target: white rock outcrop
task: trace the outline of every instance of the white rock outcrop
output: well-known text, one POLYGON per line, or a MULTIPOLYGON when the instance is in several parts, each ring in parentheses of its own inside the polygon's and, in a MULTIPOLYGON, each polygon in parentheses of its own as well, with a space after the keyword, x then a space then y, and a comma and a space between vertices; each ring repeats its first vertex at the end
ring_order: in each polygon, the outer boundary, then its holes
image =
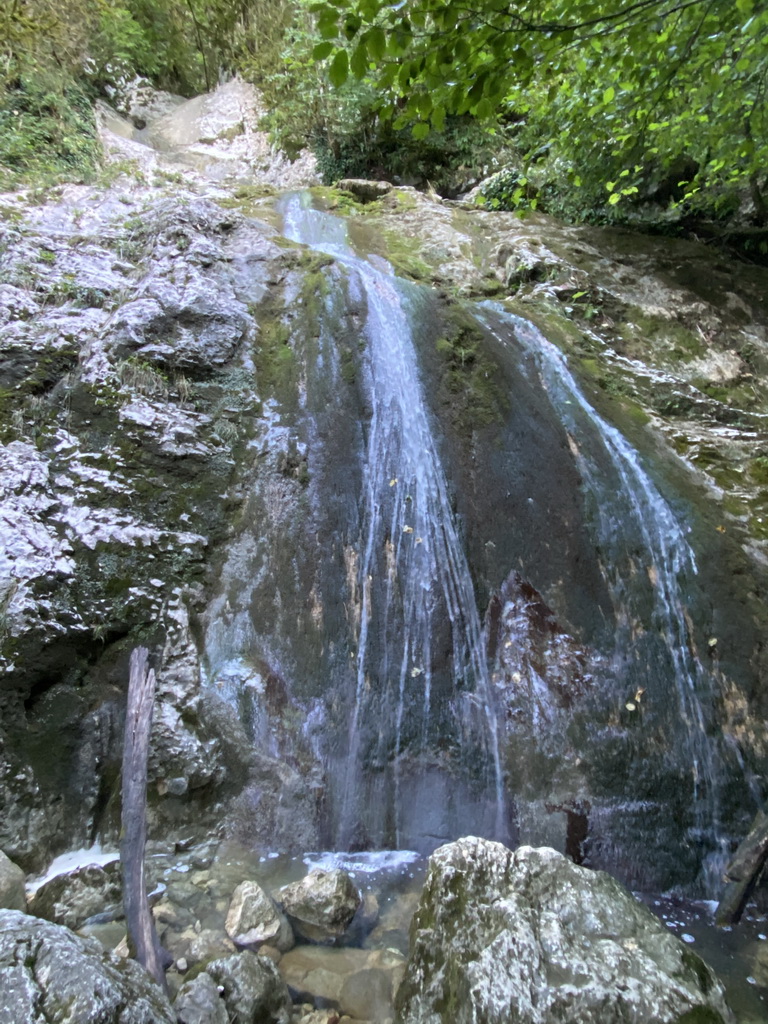
POLYGON ((439 848, 431 858, 428 877, 411 932, 411 949, 406 974, 397 996, 400 1024, 560 1024, 566 1020, 583 1024, 671 1024, 699 1019, 714 1024, 732 1024, 734 1019, 725 1001, 723 988, 710 968, 611 876, 577 866, 555 850, 522 846, 514 852, 499 844, 470 836, 439 848))

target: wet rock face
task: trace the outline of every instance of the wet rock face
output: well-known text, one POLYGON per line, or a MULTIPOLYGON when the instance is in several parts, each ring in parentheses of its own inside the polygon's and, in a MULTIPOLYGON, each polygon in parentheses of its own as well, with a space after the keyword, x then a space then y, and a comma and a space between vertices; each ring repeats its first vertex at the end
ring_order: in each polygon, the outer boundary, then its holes
POLYGON ((231 421, 256 405, 250 348, 257 328, 248 307, 262 295, 280 252, 269 240, 270 230, 245 230, 251 241, 229 252, 239 219, 204 199, 158 199, 144 210, 132 199, 116 210, 113 196, 77 190, 59 207, 30 211, 23 227, 7 231, 0 272, 8 284, 0 317, 0 345, 20 345, 26 362, 8 361, 14 390, 3 417, 0 465, 4 497, 0 518, 8 546, 0 571, 5 616, 10 638, 2 652, 6 679, 14 670, 28 680, 61 665, 63 650, 89 646, 95 630, 102 640, 154 618, 167 594, 199 573, 206 548, 221 527, 220 503, 235 464, 234 451, 244 434, 231 421), (63 361, 29 342, 38 335, 48 344, 69 345, 71 359, 63 361), (20 318, 16 293, 23 282, 37 304, 20 318), (74 231, 76 221, 82 231, 79 246, 61 243, 61 233, 74 231), (59 320, 47 322, 54 304, 59 320))
POLYGON ((3 993, 0 1009, 1 1024, 35 1024, 39 1021, 66 1021, 70 1024, 176 1024, 176 1017, 164 994, 138 964, 102 953, 97 942, 81 939, 65 928, 27 916, 16 911, 0 910, 0 987, 3 993))
MULTIPOLYGON (((43 866, 51 847, 89 843, 92 828, 114 828, 113 790, 121 756, 125 639, 138 630, 153 632, 158 642, 158 690, 149 778, 161 800, 179 802, 219 788, 229 774, 236 788, 249 770, 230 739, 224 746, 203 719, 199 657, 188 619, 201 597, 199 582, 209 551, 228 530, 228 516, 240 502, 232 486, 258 407, 252 352, 258 330, 252 309, 296 261, 272 242, 273 232, 194 195, 167 197, 161 190, 121 195, 74 187, 43 209, 18 207, 2 228, 4 246, 0 260, 0 344, 4 379, 0 418, 0 610, 2 614, 0 762, 0 842, 30 870, 43 866), (95 822, 110 807, 112 819, 95 822)), ((149 810, 153 824, 163 819, 163 803, 149 810)))
POLYGON ((429 875, 412 927, 410 957, 396 1003, 402 1024, 501 1024, 513 1020, 526 1024, 549 1024, 575 1019, 586 1024, 617 1024, 630 1018, 640 1024, 668 1024, 697 1019, 729 1024, 734 1020, 714 973, 611 877, 576 866, 552 850, 521 847, 514 853, 497 843, 468 838, 438 849, 431 859, 429 875))
MULTIPOLYGON (((28 870, 51 852, 114 828, 128 650, 138 634, 154 647, 159 686, 149 761, 151 826, 157 831, 194 819, 260 846, 292 850, 333 842, 340 826, 362 848, 393 842, 426 850, 469 827, 491 833, 496 792, 471 751, 444 741, 459 717, 472 715, 472 681, 460 701, 446 700, 447 685, 427 686, 421 662, 404 681, 438 739, 428 750, 416 715, 401 716, 402 737, 379 723, 394 723, 400 687, 388 669, 358 680, 355 659, 367 608, 369 643, 384 667, 397 601, 386 603, 394 565, 392 537, 377 540, 371 580, 361 571, 365 541, 365 442, 373 420, 365 300, 337 259, 289 246, 262 220, 243 220, 238 206, 279 226, 281 214, 258 188, 231 191, 196 176, 171 189, 123 180, 107 191, 70 187, 40 209, 3 197, 0 224, 0 844, 28 870), (359 780, 370 821, 343 822, 345 784, 359 780), (392 811, 393 770, 407 799, 392 811), (360 763, 352 764, 350 723, 356 721, 360 763)), ((727 730, 727 787, 742 789, 740 764, 760 778, 767 759, 759 573, 748 562, 761 545, 759 525, 766 455, 758 451, 750 417, 764 407, 761 374, 767 366, 761 279, 746 271, 743 299, 726 272, 712 274, 719 312, 684 268, 696 262, 696 275, 707 269, 688 246, 638 244, 639 274, 627 239, 438 203, 387 183, 345 182, 357 251, 390 256, 395 268, 443 290, 428 297, 410 288, 418 366, 449 496, 481 616, 495 593, 500 604, 489 664, 504 722, 500 759, 517 804, 509 832, 583 856, 586 817, 595 862, 633 883, 689 884, 698 872, 699 846, 668 811, 693 797, 677 785, 682 759, 669 739, 664 696, 669 665, 650 664, 661 699, 626 708, 644 682, 608 697, 594 685, 595 663, 603 658, 603 681, 620 677, 624 667, 612 641, 620 618, 608 592, 613 559, 590 530, 596 514, 575 440, 553 413, 538 367, 520 346, 499 343, 451 299, 514 294, 515 309, 550 330, 608 422, 622 424, 683 523, 690 523, 704 599, 685 601, 691 624, 680 643, 711 664, 712 689, 702 733, 719 736, 717 722, 727 730), (658 459, 664 433, 740 505, 697 492, 669 451, 658 459), (663 863, 636 857, 648 837, 670 852, 663 863), (739 452, 739 473, 725 473, 718 444, 739 452), (510 569, 519 570, 518 592, 504 591, 510 569)), ((241 83, 192 106, 127 97, 123 110, 138 120, 162 115, 165 145, 188 149, 194 164, 238 145, 241 83)), ((433 681, 452 674, 448 616, 431 632, 433 681)), ((629 544, 624 563, 650 596, 658 582, 656 568, 629 544)), ((660 634, 648 615, 623 615, 628 643, 641 647, 660 634)), ((723 805, 723 832, 750 816, 738 800, 723 805)))

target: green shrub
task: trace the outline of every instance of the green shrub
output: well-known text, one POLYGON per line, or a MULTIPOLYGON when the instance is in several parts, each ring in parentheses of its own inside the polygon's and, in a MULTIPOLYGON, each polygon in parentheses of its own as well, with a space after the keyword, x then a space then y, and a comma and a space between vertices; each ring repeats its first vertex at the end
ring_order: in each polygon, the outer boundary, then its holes
POLYGON ((55 73, 31 63, 22 66, 16 65, 16 75, 9 76, 4 89, 0 87, 0 187, 9 188, 24 184, 45 184, 64 179, 91 179, 97 164, 100 150, 91 99, 86 88, 63 73, 55 73))

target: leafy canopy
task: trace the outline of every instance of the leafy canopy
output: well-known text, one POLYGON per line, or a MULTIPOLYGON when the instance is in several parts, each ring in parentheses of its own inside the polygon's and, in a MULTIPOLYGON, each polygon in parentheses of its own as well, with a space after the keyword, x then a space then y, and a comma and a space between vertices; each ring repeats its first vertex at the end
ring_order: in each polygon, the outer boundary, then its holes
POLYGON ((531 153, 545 146, 560 155, 576 186, 583 175, 599 176, 612 205, 647 182, 649 169, 673 170, 685 156, 691 168, 685 192, 690 199, 701 188, 751 186, 757 207, 763 201, 759 191, 768 161, 768 44, 768 0, 523 0, 514 4, 504 0, 325 0, 312 5, 321 39, 313 52, 316 59, 328 60, 330 80, 340 86, 350 77, 371 79, 379 90, 382 116, 392 118, 397 126, 411 123, 414 137, 425 137, 431 127, 440 130, 448 114, 469 114, 482 121, 514 120, 531 153))

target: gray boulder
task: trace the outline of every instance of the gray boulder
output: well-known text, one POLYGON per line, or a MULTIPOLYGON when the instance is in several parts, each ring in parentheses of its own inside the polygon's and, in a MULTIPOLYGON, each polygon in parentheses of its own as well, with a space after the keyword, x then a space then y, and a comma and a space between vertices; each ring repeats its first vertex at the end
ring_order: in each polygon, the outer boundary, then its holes
POLYGON ((288 1024, 291 1010, 291 1002, 287 987, 274 963, 267 958, 246 950, 235 955, 209 963, 205 969, 220 989, 231 1024, 288 1024))
POLYGON ((82 867, 74 871, 54 877, 39 888, 30 902, 30 910, 35 916, 76 930, 88 919, 94 915, 108 913, 114 917, 122 915, 122 888, 120 863, 116 861, 103 867, 93 864, 82 867))
POLYGON ((12 910, 0 910, 0 1024, 172 1024, 176 1024, 176 1017, 164 993, 137 963, 103 953, 95 940, 83 940, 65 928, 12 910))
POLYGON ((227 1009, 216 984, 208 973, 203 972, 192 980, 182 986, 173 1005, 180 1024, 230 1024, 227 1009))
POLYGON ((238 885, 233 894, 226 920, 226 931, 236 946, 256 948, 264 944, 269 944, 284 952, 294 946, 294 937, 290 924, 271 898, 255 881, 247 880, 238 885))
POLYGON ((297 935, 311 942, 329 943, 335 941, 346 931, 361 903, 361 896, 348 873, 339 869, 328 870, 315 869, 300 881, 281 888, 277 894, 278 901, 285 911, 297 935))
POLYGON ((708 966, 672 934, 622 886, 607 874, 580 868, 554 850, 522 847, 513 853, 500 844, 471 837, 441 847, 433 854, 423 895, 412 926, 410 957, 396 1003, 401 1024, 576 1024, 674 1024, 701 1020, 711 1024, 732 1024, 734 1018, 726 1004, 722 986, 708 966))
POLYGON ((4 908, 23 911, 26 907, 25 886, 25 876, 23 870, 6 856, 4 852, 0 851, 0 908, 4 908))

